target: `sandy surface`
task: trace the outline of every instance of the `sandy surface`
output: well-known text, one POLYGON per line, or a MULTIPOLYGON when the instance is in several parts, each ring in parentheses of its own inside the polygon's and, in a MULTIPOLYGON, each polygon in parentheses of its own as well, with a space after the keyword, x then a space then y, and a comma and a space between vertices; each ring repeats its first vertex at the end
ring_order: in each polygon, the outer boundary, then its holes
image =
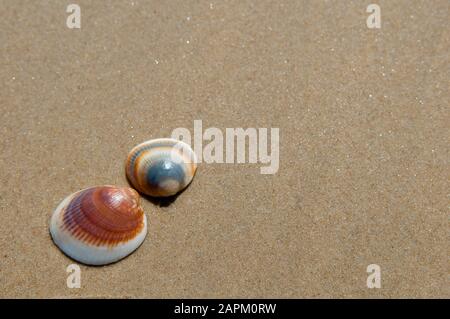
POLYGON ((450 297, 448 281, 449 101, 449 1, 377 1, 382 11, 382 29, 367 29, 366 1, 73 1, 81 5, 82 26, 79 31, 66 28, 66 6, 72 1, 32 1, 0 0, 0 119, 1 123, 0 158, 0 297, 450 297), (144 199, 143 204, 149 220, 149 234, 143 245, 131 256, 113 265, 95 268, 82 266, 82 289, 68 289, 66 267, 72 262, 53 245, 47 228, 52 211, 65 196, 80 189, 97 184, 127 185, 123 165, 128 151, 139 142, 158 137, 168 137, 176 126, 191 129, 198 118, 205 127, 280 127, 280 169, 276 175, 260 175, 259 165, 201 164, 192 185, 169 206, 162 207, 144 199), (382 289, 366 288, 366 266, 374 263, 381 266, 382 289))

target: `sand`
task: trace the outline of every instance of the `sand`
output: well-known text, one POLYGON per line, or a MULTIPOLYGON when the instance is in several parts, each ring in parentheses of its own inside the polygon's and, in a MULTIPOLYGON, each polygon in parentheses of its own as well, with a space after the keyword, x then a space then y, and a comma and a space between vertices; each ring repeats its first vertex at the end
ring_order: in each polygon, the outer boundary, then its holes
POLYGON ((0 5, 0 119, 1 123, 0 160, 0 297, 148 297, 153 298, 226 297, 347 298, 450 297, 448 285, 449 95, 449 1, 377 1, 381 8, 382 28, 370 30, 366 25, 368 1, 34 1, 1 0, 0 5), (103 267, 81 266, 81 289, 68 289, 66 267, 74 262, 57 250, 50 237, 47 225, 53 210, 66 195, 89 186, 105 184, 128 185, 123 166, 128 151, 139 142, 158 137, 168 137, 177 126, 193 129, 194 120, 202 120, 204 128, 280 128, 280 167, 275 175, 260 175, 259 164, 201 164, 192 185, 169 206, 142 200, 150 224, 147 239, 134 254, 115 264, 103 267), (73 2, 81 6, 81 30, 66 27, 66 6, 73 2), (376 263, 381 269, 381 289, 367 289, 367 265, 376 263))

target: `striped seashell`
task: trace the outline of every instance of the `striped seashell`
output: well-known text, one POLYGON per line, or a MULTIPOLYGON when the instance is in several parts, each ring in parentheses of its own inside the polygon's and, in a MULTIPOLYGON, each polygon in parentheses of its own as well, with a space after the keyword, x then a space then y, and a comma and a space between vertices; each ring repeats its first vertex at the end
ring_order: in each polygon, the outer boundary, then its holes
POLYGON ((160 197, 165 197, 174 195, 187 187, 194 177, 197 167, 197 159, 195 154, 189 145, 178 140, 167 138, 161 138, 148 141, 134 147, 130 152, 126 161, 126 174, 131 184, 140 192, 151 196, 160 197))
POLYGON ((90 265, 103 265, 115 262, 127 256, 139 247, 147 235, 147 224, 146 217, 141 207, 139 194, 134 189, 112 186, 98 186, 82 190, 68 196, 61 202, 52 215, 50 223, 50 233, 55 244, 68 256, 82 263, 90 265))

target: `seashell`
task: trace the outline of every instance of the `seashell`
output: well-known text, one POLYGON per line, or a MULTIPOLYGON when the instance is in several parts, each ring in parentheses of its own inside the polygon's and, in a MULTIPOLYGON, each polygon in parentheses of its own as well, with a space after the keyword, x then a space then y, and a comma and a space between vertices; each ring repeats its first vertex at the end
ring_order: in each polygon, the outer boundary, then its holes
POLYGON ((195 174, 197 167, 197 159, 195 154, 189 145, 178 140, 167 138, 161 138, 148 141, 134 147, 129 154, 126 163, 126 174, 131 184, 139 191, 150 196, 165 197, 173 195, 179 192, 189 185, 195 174))
POLYGON ((58 205, 51 218, 50 225, 50 232, 54 242, 66 255, 82 263, 90 265, 102 265, 115 262, 127 256, 139 247, 145 238, 147 231, 147 224, 146 217, 140 205, 139 195, 134 189, 111 186, 98 186, 82 190, 68 196, 58 205))

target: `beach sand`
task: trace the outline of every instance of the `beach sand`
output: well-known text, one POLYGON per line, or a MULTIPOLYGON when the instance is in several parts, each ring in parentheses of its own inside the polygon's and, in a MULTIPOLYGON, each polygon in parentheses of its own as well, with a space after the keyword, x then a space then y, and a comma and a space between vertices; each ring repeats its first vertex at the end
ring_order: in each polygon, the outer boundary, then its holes
POLYGON ((0 297, 127 297, 173 298, 234 297, 311 298, 450 297, 448 282, 449 103, 449 1, 380 1, 382 28, 370 30, 366 25, 368 1, 61 1, 32 1, 0 0, 0 119, 1 123, 0 182, 0 297), (280 128, 279 167, 277 174, 260 174, 261 164, 200 164, 192 184, 169 206, 142 199, 150 230, 143 245, 133 254, 118 263, 103 267, 81 266, 81 289, 68 289, 66 267, 73 263, 52 242, 48 228, 49 218, 59 202, 69 194, 89 186, 107 184, 128 185, 124 171, 124 161, 131 147, 150 138, 168 137, 177 126, 193 130, 194 120, 201 120, 204 128, 280 128), (81 30, 66 27, 66 6, 73 2, 81 6, 81 30), (381 289, 368 289, 366 268, 372 263, 381 266, 381 289))

